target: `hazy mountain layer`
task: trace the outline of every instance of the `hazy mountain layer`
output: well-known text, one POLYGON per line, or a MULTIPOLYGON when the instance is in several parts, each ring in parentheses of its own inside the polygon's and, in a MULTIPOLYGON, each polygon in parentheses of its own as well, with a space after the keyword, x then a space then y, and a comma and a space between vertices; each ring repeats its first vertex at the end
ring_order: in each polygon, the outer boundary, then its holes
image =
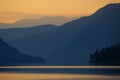
POLYGON ((46 17, 34 19, 24 19, 17 21, 14 23, 7 24, 3 23, 0 23, 0 28, 6 28, 4 29, 9 28, 19 28, 24 27, 22 28, 27 27, 28 27, 40 25, 50 25, 48 24, 53 25, 59 26, 71 21, 77 18, 69 18, 60 16, 56 17, 52 17, 46 16, 46 17))

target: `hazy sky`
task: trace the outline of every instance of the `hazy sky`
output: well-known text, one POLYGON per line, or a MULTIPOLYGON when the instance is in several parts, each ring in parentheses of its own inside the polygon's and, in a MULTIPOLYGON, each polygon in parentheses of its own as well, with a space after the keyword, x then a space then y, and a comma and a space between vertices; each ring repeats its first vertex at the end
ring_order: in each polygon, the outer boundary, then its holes
POLYGON ((105 6, 106 4, 113 3, 119 3, 120 1, 120 0, 0 0, 0 22, 13 22, 19 19, 24 18, 34 18, 44 16, 67 16, 71 17, 78 16, 82 16, 89 15, 93 13, 98 9, 101 7, 105 6))

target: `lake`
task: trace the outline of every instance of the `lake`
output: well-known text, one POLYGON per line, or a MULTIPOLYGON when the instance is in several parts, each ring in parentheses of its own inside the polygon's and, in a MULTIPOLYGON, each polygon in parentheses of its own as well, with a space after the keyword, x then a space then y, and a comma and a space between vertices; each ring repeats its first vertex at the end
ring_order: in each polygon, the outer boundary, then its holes
POLYGON ((120 80, 120 66, 1 66, 0 69, 0 80, 120 80))

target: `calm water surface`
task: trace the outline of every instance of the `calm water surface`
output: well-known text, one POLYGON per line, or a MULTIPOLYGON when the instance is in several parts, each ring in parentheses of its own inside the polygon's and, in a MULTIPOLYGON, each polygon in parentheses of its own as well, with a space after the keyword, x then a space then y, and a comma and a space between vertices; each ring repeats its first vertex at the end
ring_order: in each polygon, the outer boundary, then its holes
POLYGON ((120 66, 1 66, 0 69, 0 80, 120 80, 120 66))

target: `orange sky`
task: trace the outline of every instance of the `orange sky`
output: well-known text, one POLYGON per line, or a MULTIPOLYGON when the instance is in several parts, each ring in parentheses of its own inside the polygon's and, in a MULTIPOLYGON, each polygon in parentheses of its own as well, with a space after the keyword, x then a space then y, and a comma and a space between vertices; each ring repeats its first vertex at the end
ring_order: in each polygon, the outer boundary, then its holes
POLYGON ((34 18, 42 16, 67 16, 71 17, 78 16, 82 16, 89 15, 93 13, 98 9, 101 7, 105 6, 106 4, 113 3, 119 3, 120 1, 120 0, 0 0, 0 22, 13 22, 20 19, 25 18, 34 18))

